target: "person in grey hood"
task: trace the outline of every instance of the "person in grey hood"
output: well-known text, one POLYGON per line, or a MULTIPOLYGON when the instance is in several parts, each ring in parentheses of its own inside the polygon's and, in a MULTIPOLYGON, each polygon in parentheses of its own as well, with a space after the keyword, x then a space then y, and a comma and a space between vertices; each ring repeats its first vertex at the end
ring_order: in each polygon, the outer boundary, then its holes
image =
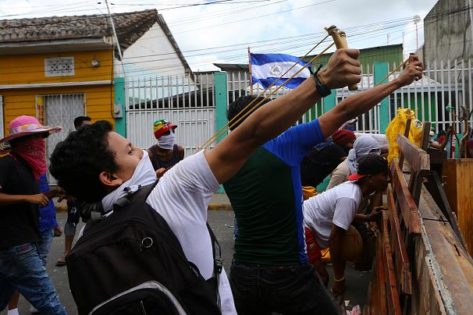
POLYGON ((381 149, 379 143, 370 135, 362 135, 357 138, 354 143, 353 148, 349 151, 347 159, 340 163, 337 167, 332 173, 330 181, 327 189, 332 188, 346 181, 348 176, 357 172, 358 165, 357 160, 361 157, 371 153, 381 154, 381 149))

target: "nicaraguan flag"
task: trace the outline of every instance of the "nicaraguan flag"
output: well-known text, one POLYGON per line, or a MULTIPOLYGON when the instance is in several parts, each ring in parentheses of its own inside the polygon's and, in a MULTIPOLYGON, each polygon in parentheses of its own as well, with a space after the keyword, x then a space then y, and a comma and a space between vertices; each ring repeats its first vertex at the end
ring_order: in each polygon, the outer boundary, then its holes
MULTIPOLYGON (((285 54, 255 54, 251 53, 250 58, 253 84, 260 83, 264 88, 268 88, 272 84, 276 86, 282 85, 286 80, 292 76, 307 64, 307 63, 298 58, 297 57, 285 54)), ((285 84, 286 88, 293 89, 299 85, 307 78, 311 75, 309 68, 306 68, 285 84)))

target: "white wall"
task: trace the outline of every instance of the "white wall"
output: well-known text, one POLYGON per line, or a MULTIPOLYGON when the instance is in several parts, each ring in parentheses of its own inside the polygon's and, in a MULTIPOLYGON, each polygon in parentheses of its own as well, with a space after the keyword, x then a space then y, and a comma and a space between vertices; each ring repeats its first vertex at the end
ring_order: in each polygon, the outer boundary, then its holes
POLYGON ((473 27, 470 20, 473 13, 468 8, 468 4, 469 0, 440 0, 428 14, 424 20, 424 35, 425 39, 424 48, 424 62, 428 65, 432 65, 434 61, 461 59, 467 60, 473 57, 473 27))
MULTIPOLYGON (((182 63, 170 42, 158 23, 155 23, 149 30, 123 53, 124 57, 125 70, 127 78, 138 76, 157 76, 180 75, 185 74, 185 69, 182 63)), ((115 76, 122 76, 122 68, 119 60, 114 60, 114 66, 115 76)))

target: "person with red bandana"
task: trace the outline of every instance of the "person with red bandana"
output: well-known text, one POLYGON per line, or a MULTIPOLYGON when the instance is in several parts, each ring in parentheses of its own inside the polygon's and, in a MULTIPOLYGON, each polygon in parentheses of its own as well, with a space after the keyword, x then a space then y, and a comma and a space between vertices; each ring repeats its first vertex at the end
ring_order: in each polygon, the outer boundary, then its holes
POLYGON ((4 309, 16 289, 42 314, 67 314, 65 308, 60 302, 52 283, 49 278, 38 251, 37 244, 40 240, 39 221, 39 206, 45 206, 50 200, 45 194, 40 193, 39 182, 40 176, 47 172, 45 138, 52 133, 60 131, 60 127, 42 126, 35 117, 27 116, 20 116, 9 122, 10 135, 0 140, 0 143, 7 142, 11 145, 11 151, 6 155, 0 158, 0 310, 4 309))

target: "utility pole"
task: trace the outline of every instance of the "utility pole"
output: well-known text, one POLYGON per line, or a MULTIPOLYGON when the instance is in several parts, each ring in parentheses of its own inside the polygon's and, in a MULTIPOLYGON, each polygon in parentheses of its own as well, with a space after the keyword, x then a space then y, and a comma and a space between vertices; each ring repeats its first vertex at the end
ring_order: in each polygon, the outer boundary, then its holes
POLYGON ((419 48, 419 44, 418 31, 418 23, 419 23, 421 19, 419 15, 415 15, 414 17, 414 21, 416 28, 416 53, 419 48))
POLYGON ((470 23, 470 27, 471 35, 470 44, 468 45, 473 45, 473 21, 472 2, 473 1, 469 0, 469 7, 470 23))
POLYGON ((124 78, 125 76, 125 68, 124 66, 123 57, 120 45, 116 31, 113 19, 111 13, 110 8, 108 2, 108 0, 105 0, 105 3, 107 8, 108 14, 112 28, 113 36, 115 39, 120 60, 123 73, 124 78))

